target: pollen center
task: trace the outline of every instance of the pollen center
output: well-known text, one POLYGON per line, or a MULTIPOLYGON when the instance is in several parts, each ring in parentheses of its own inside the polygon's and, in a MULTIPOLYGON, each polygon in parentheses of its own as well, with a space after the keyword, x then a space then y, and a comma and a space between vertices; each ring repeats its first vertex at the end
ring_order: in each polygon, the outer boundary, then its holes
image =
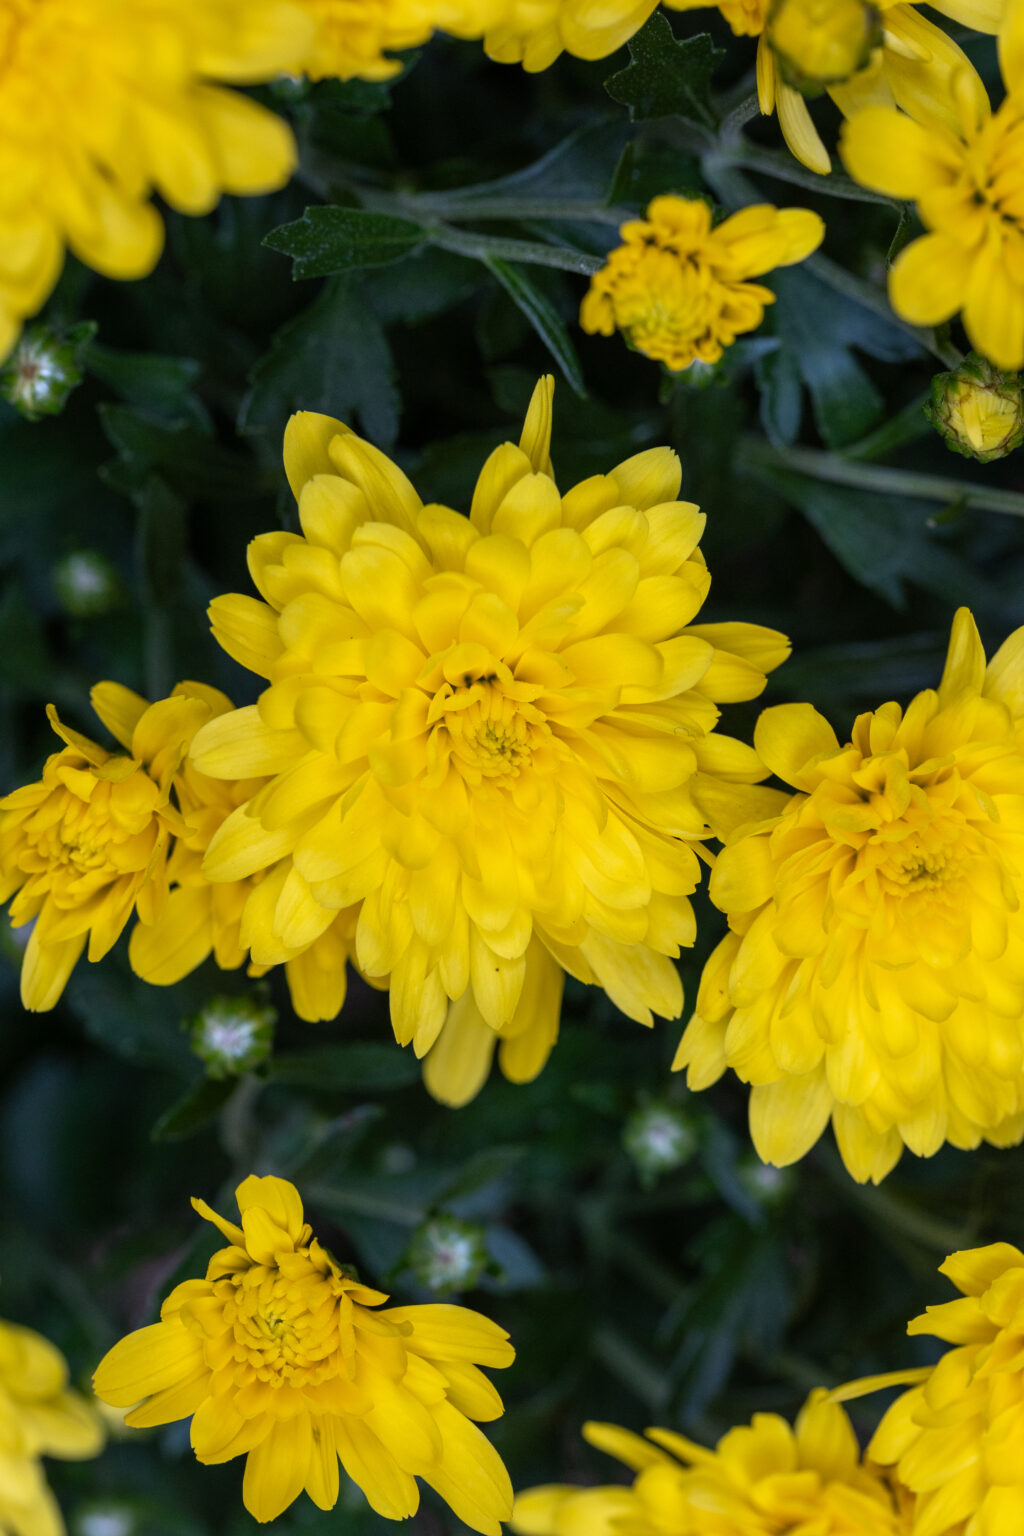
POLYGON ((484 679, 462 688, 454 688, 445 702, 441 728, 446 731, 452 762, 469 784, 479 784, 482 780, 503 781, 517 778, 533 765, 535 751, 544 744, 550 733, 542 713, 530 704, 509 698, 497 684, 484 679))

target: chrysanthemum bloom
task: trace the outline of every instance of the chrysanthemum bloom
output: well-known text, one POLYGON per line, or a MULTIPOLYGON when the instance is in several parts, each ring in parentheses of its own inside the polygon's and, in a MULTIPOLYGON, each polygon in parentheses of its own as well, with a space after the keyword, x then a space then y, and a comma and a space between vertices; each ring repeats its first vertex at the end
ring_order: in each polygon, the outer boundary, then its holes
POLYGON ((867 1450, 877 1463, 893 1464, 902 1483, 918 1495, 914 1536, 1017 1536, 1024 1527, 1024 1366, 1024 1253, 1006 1242, 950 1255, 940 1268, 962 1294, 960 1299, 930 1307, 908 1325, 909 1335, 932 1335, 952 1346, 936 1365, 854 1382, 830 1395, 838 1401, 897 1384, 915 1383, 888 1408, 867 1450))
MULTIPOLYGON (((875 102, 893 103, 927 120, 955 124, 957 114, 950 92, 954 72, 969 63, 965 54, 942 29, 919 14, 916 5, 895 0, 875 0, 873 5, 810 0, 719 0, 718 7, 736 35, 758 36, 757 89, 762 115, 777 111, 783 136, 792 154, 811 170, 825 175, 831 168, 831 159, 812 120, 802 89, 815 94, 825 87, 846 117, 875 102), (864 48, 877 36, 864 14, 874 10, 882 12, 881 46, 864 48)), ((967 26, 995 33, 1007 0, 934 0, 933 8, 967 26)), ((705 7, 709 0, 666 0, 666 4, 677 11, 705 7)))
POLYGON ((711 956, 674 1066, 689 1066, 689 1086, 705 1089, 729 1067, 752 1086, 749 1123, 761 1159, 782 1166, 804 1156, 831 1119, 843 1160, 855 1179, 881 1181, 906 1147, 929 1157, 947 1140, 960 1148, 1017 1143, 1024 1132, 1024 872, 1020 856, 1024 819, 1024 628, 1014 632, 988 664, 971 614, 957 612, 940 689, 918 694, 905 713, 894 702, 859 717, 845 746, 811 705, 794 704, 764 711, 755 730, 755 746, 764 762, 797 792, 775 818, 739 830, 720 855, 710 881, 711 898, 728 914, 732 931, 711 956))
POLYGON ((418 1476, 435 1489, 467 1526, 493 1536, 511 1511, 512 1493, 504 1465, 473 1420, 494 1420, 504 1411, 499 1395, 477 1366, 506 1367, 515 1358, 506 1333, 482 1315, 452 1304, 381 1308, 388 1296, 351 1278, 313 1236, 295 1187, 280 1178, 252 1176, 236 1189, 241 1225, 224 1220, 199 1199, 191 1202, 199 1214, 216 1225, 231 1245, 212 1256, 205 1279, 185 1280, 163 1303, 160 1322, 132 1333, 106 1354, 95 1375, 95 1393, 116 1408, 138 1404, 124 1421, 133 1428, 160 1425, 192 1416, 191 1443, 199 1461, 211 1465, 247 1455, 242 1496, 247 1509, 259 1522, 276 1518, 305 1490, 321 1509, 333 1509, 339 1492, 338 1460, 377 1513, 396 1520, 411 1516, 419 1505, 418 1476))
POLYGON ((88 943, 88 960, 100 960, 116 942, 134 909, 151 921, 167 897, 167 857, 171 835, 186 829, 170 798, 172 783, 195 729, 209 714, 201 700, 178 696, 147 707, 143 699, 132 719, 107 706, 113 685, 100 684, 92 695, 96 711, 129 755, 112 754, 61 723, 52 705, 47 708, 51 724, 66 746, 48 758, 40 781, 20 788, 0 800, 0 902, 12 897, 10 916, 13 927, 34 922, 22 965, 21 994, 25 1008, 46 1012, 58 1002, 72 970, 88 943))
POLYGON ((436 29, 464 38, 478 38, 507 11, 510 0, 296 0, 315 22, 315 31, 301 65, 303 72, 317 80, 325 77, 354 78, 376 81, 388 79, 401 70, 401 61, 388 57, 388 53, 419 47, 428 41, 436 29))
POLYGON ((559 495, 549 459, 552 380, 536 389, 521 441, 495 449, 479 477, 469 519, 444 506, 424 505, 396 466, 336 420, 302 412, 286 431, 285 460, 304 532, 262 535, 250 547, 250 569, 266 602, 238 595, 217 599, 210 614, 224 649, 270 680, 257 705, 209 722, 193 742, 192 762, 208 776, 271 775, 270 782, 215 833, 204 864, 208 879, 236 881, 290 858, 277 885, 265 878, 247 908, 255 959, 275 964, 359 904, 355 956, 364 975, 389 982, 396 1038, 425 1056, 429 1089, 448 1103, 466 1102, 482 1085, 499 1035, 502 1069, 517 1082, 539 1073, 557 1034, 563 970, 604 988, 619 1008, 642 1022, 679 1013, 682 997, 674 956, 694 939, 689 895, 700 877, 696 845, 712 821, 744 819, 764 797, 753 786, 765 773, 750 748, 711 733, 719 714, 714 702, 755 696, 788 649, 782 635, 745 624, 692 625, 710 584, 697 544, 705 522, 694 505, 677 501, 681 471, 673 451, 652 449, 559 495))
POLYGON ((604 1536, 615 1530, 637 1536, 781 1536, 911 1536, 910 1502, 885 1474, 861 1459, 856 1437, 846 1414, 819 1390, 811 1394, 793 1427, 776 1414, 756 1414, 750 1425, 728 1430, 712 1452, 667 1429, 647 1429, 647 1440, 609 1423, 584 1425, 584 1437, 637 1472, 633 1485, 585 1488, 554 1485, 531 1489, 516 1497, 511 1525, 520 1536, 604 1536))
POLYGON ((162 220, 148 198, 153 190, 184 214, 206 214, 223 193, 259 193, 284 185, 294 165, 294 144, 286 124, 247 98, 213 82, 239 84, 269 79, 300 64, 312 30, 308 16, 288 0, 63 0, 0 0, 0 359, 10 350, 23 319, 37 310, 55 284, 67 246, 87 265, 112 278, 144 277, 158 260, 163 240, 162 220))
POLYGON ((677 371, 687 368, 696 360, 714 364, 739 334, 755 329, 763 319, 765 306, 775 301, 771 289, 749 280, 774 268, 802 261, 820 245, 825 227, 818 214, 803 209, 777 209, 770 205, 751 206, 729 217, 712 230, 711 210, 704 200, 665 195, 652 200, 645 220, 628 221, 620 230, 624 243, 611 252, 605 266, 593 275, 579 315, 583 330, 609 336, 618 328, 635 349, 677 371))
POLYGON ((97 1455, 105 1439, 99 1416, 81 1396, 68 1387, 68 1369, 62 1354, 48 1341, 31 1330, 0 1320, 0 1529, 11 1536, 63 1536, 64 1526, 58 1506, 47 1484, 40 1458, 84 1459, 97 1455))
POLYGON ((1012 0, 999 39, 999 57, 1008 95, 993 115, 983 85, 974 70, 966 65, 955 74, 953 96, 959 119, 957 128, 916 120, 889 107, 875 106, 858 113, 846 126, 840 147, 846 169, 862 184, 900 198, 913 199, 928 233, 901 250, 889 273, 889 295, 895 311, 911 323, 928 326, 944 322, 960 311, 972 345, 1001 369, 1014 370, 1024 367, 1024 159, 1020 148, 1024 131, 1024 4, 1012 0))
POLYGON ((955 370, 936 375, 932 380, 931 398, 925 408, 926 413, 951 450, 984 463, 1003 457, 1024 443, 1024 385, 1018 373, 1005 374, 976 353, 971 353, 955 370))

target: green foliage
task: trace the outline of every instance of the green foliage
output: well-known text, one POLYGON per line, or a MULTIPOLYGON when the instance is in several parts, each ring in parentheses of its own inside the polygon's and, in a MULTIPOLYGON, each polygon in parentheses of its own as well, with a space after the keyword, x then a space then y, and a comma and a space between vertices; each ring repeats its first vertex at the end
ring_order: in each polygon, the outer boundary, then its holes
POLYGON ((675 39, 669 20, 656 11, 629 43, 630 65, 606 81, 606 88, 612 99, 628 107, 632 120, 678 116, 712 129, 717 126, 718 116, 711 99, 711 78, 725 53, 714 47, 710 35, 702 34, 685 39, 675 39))

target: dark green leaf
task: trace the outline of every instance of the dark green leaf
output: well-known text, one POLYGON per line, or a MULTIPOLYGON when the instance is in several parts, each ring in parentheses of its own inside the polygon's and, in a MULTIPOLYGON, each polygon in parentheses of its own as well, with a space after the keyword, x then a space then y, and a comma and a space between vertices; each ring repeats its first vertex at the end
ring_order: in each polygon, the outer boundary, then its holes
POLYGON ((209 420, 204 409, 191 393, 200 373, 200 364, 191 358, 119 351, 92 343, 86 355, 88 372, 112 388, 128 404, 192 418, 200 428, 208 428, 209 420))
POLYGON ((605 88, 613 99, 628 107, 632 120, 678 115, 709 129, 717 127, 718 116, 711 102, 711 77, 724 53, 714 47, 709 34, 701 34, 682 40, 676 39, 668 20, 658 11, 629 42, 630 64, 605 82, 605 88))
POLYGON ((533 327, 552 355, 569 384, 578 395, 586 396, 586 388, 578 358, 564 323, 552 304, 537 284, 520 268, 498 258, 488 257, 483 261, 533 327))
POLYGON ((300 1053, 275 1055, 270 1064, 269 1074, 272 1080, 300 1087, 357 1092, 385 1091, 405 1087, 417 1081, 420 1075, 419 1064, 411 1052, 404 1052, 394 1045, 359 1041, 314 1049, 300 1053))
POLYGON ((294 258, 293 279, 300 279, 331 275, 354 268, 372 267, 400 260, 410 255, 424 242, 425 236, 420 226, 410 220, 358 209, 328 206, 307 208, 301 219, 273 230, 262 242, 268 247, 294 258))
POLYGON ((229 1077, 221 1079, 203 1078, 166 1110, 154 1124, 151 1134, 154 1141, 172 1141, 185 1139, 204 1127, 220 1112, 237 1087, 238 1080, 229 1077))
POLYGON ((610 118, 578 129, 537 160, 510 175, 454 190, 446 195, 446 204, 463 200, 468 206, 477 201, 490 203, 500 197, 519 202, 526 198, 550 200, 554 208, 565 202, 604 202, 608 196, 630 131, 620 118, 610 118))
POLYGON ((798 437, 802 418, 802 384, 800 371, 791 351, 779 348, 757 359, 755 365, 755 375, 760 393, 759 406, 761 423, 770 442, 776 447, 792 445, 798 437))
MULTIPOLYGON (((500 1180, 504 1180, 522 1160, 525 1150, 522 1146, 511 1145, 486 1148, 472 1155, 453 1177, 442 1183, 435 1193, 434 1204, 450 1206, 478 1193, 500 1180)), ((459 1214, 468 1214, 460 1208, 459 1214)))
POLYGON ((138 510, 137 540, 139 564, 148 601, 164 607, 173 601, 180 582, 182 566, 187 546, 187 522, 185 505, 160 476, 154 474, 149 477, 135 499, 138 510))

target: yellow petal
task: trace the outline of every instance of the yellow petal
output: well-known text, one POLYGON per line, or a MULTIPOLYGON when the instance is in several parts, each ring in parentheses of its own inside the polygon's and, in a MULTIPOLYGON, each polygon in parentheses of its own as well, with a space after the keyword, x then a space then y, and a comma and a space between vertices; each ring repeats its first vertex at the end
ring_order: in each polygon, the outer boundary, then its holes
POLYGON ((243 1501, 250 1514, 261 1523, 273 1520, 288 1508, 305 1486, 313 1453, 313 1441, 310 1416, 306 1413, 299 1413, 293 1419, 275 1420, 268 1435, 248 1454, 243 1483, 243 1501))
POLYGON ((898 110, 873 105, 864 109, 843 125, 840 140, 840 155, 849 174, 862 185, 901 199, 914 199, 927 192, 951 184, 959 168, 960 157, 950 136, 943 137, 936 131, 928 131, 898 110))
POLYGON ((546 374, 541 377, 534 389, 525 420, 519 446, 528 459, 534 472, 553 477, 550 449, 554 380, 552 375, 546 374))
MULTIPOLYGON (((897 313, 912 324, 927 326, 939 324, 950 318, 966 302, 973 272, 972 254, 957 238, 947 233, 929 233, 913 242, 900 253, 890 271, 889 280, 890 299, 897 313)), ((986 316, 979 310, 983 323, 986 316)))
POLYGON ((93 1384, 97 1397, 115 1407, 130 1407, 144 1397, 177 1385, 191 1376, 202 1362, 202 1348, 199 1340, 176 1318, 137 1330, 118 1342, 104 1357, 95 1371, 93 1384))
POLYGON ((824 1070, 819 1069, 802 1076, 787 1076, 774 1083, 754 1086, 750 1099, 750 1129, 755 1148, 762 1161, 778 1167, 786 1166, 800 1159, 817 1141, 828 1123, 834 1101, 824 1070))

